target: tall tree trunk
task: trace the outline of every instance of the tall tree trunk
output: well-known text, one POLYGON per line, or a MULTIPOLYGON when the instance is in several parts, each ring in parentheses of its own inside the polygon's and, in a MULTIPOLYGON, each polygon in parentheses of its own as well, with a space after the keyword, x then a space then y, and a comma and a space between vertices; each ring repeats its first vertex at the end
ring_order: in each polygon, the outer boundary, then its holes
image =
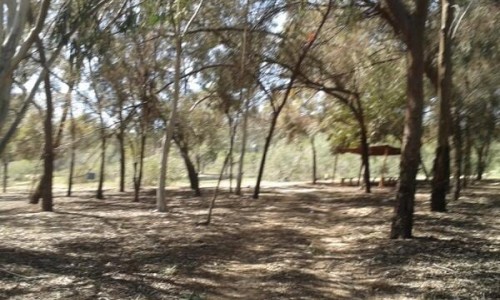
MULTIPOLYGON (((244 101, 243 112, 243 116, 242 135, 240 153, 238 165, 237 182, 236 181, 235 194, 238 195, 242 195, 241 188, 243 178, 244 166, 244 159, 246 151, 247 138, 248 130, 248 120, 250 100, 250 94, 248 86, 247 91, 243 94, 243 84, 241 84, 240 93, 240 101, 244 101)), ((248 17, 250 4, 251 0, 247 0, 245 4, 244 15, 244 28, 242 37, 240 73, 240 77, 242 80, 245 76, 245 72, 247 43, 248 25, 248 17)))
POLYGON ((164 137, 159 180, 157 194, 157 208, 158 212, 167 212, 166 194, 165 190, 167 175, 169 152, 170 154, 171 143, 176 125, 178 105, 180 94, 181 69, 182 57, 182 37, 180 36, 180 32, 177 32, 175 38, 176 60, 175 58, 174 81, 174 92, 171 111, 164 137))
MULTIPOLYGON (((50 76, 47 72, 45 76, 44 83, 46 103, 46 111, 44 125, 45 142, 44 151, 44 168, 43 179, 41 187, 42 206, 42 211, 53 211, 53 197, 52 193, 53 183, 53 164, 54 160, 53 137, 53 127, 52 123, 53 111, 53 105, 51 87, 50 76)), ((40 42, 39 50, 42 47, 40 42)), ((42 58, 43 63, 46 58, 42 58)), ((44 56, 41 50, 41 56, 44 56)))
POLYGON ((446 195, 449 191, 450 179, 450 150, 449 141, 451 120, 450 113, 451 92, 452 84, 452 63, 451 59, 452 53, 451 27, 453 20, 453 0, 441 0, 441 26, 439 42, 438 73, 439 84, 438 87, 438 97, 440 101, 439 114, 438 143, 434 162, 432 186, 431 201, 431 211, 446 212, 446 195))
POLYGON ((316 184, 317 180, 317 153, 315 143, 315 138, 313 134, 310 139, 312 154, 312 183, 315 184, 316 184))
MULTIPOLYGON (((407 25, 405 38, 407 46, 407 104, 405 116, 404 136, 400 167, 400 181, 396 195, 396 202, 392 221, 390 237, 394 239, 399 238, 411 238, 412 236, 414 205, 416 186, 416 177, 420 160, 420 153, 422 129, 422 120, 424 97, 423 83, 424 65, 424 35, 428 4, 428 0, 419 0, 416 4, 415 12, 411 15, 410 22, 406 18, 407 25)), ((391 7, 391 12, 396 13, 400 13, 393 7, 391 7)))

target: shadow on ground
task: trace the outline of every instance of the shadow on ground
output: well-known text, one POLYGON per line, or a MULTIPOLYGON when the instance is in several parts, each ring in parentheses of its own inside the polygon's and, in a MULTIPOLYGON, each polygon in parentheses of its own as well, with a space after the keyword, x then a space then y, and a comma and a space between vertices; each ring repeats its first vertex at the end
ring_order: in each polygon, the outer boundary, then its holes
POLYGON ((393 204, 391 189, 376 189, 372 195, 365 195, 356 187, 343 187, 300 185, 264 190, 259 200, 222 194, 218 201, 212 226, 195 225, 204 218, 212 190, 204 189, 204 197, 194 199, 188 190, 172 191, 168 214, 154 212, 154 192, 145 191, 140 203, 131 203, 132 194, 108 192, 105 201, 92 199, 92 193, 82 193, 75 198, 56 197, 56 213, 41 213, 12 195, 1 203, 0 214, 0 298, 17 299, 333 299, 373 298, 384 299, 415 298, 444 299, 469 298, 499 299, 500 259, 499 223, 498 219, 500 186, 495 182, 488 182, 481 186, 472 187, 459 201, 450 204, 448 213, 429 213, 426 193, 418 195, 415 219, 416 239, 396 241, 386 239, 393 204))

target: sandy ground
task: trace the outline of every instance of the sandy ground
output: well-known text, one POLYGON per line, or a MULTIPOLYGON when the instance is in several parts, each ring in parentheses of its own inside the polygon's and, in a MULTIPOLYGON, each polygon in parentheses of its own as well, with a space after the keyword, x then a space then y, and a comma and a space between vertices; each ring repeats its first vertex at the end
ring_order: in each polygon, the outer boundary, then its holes
POLYGON ((212 224, 208 226, 197 225, 205 217, 212 190, 205 187, 202 198, 193 198, 188 190, 178 188, 170 190, 169 213, 155 213, 154 192, 145 190, 140 203, 131 203, 132 194, 106 191, 106 200, 95 200, 91 191, 77 191, 72 199, 57 194, 54 213, 39 212, 39 207, 27 204, 27 194, 19 191, 0 195, 0 299, 7 299, 500 299, 500 182, 489 181, 469 189, 459 201, 450 203, 448 213, 431 213, 428 208, 428 194, 425 188, 419 190, 415 218, 415 240, 387 240, 393 204, 393 190, 376 188, 372 195, 363 194, 358 188, 293 183, 285 186, 265 188, 260 199, 222 194, 218 200, 212 224))

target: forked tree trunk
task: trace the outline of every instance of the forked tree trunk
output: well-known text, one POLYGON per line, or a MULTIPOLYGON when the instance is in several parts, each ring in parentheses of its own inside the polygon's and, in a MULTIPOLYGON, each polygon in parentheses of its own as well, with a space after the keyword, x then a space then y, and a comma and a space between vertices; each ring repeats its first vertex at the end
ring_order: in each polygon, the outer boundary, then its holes
POLYGON ((440 101, 439 112, 438 145, 434 162, 432 186, 431 201, 431 211, 435 211, 442 212, 446 211, 446 196, 449 190, 450 180, 450 150, 449 141, 451 120, 450 111, 452 80, 452 63, 451 59, 452 53, 451 27, 453 19, 453 0, 441 0, 441 26, 439 42, 438 73, 439 84, 438 85, 438 97, 440 101))
MULTIPOLYGON (((37 37, 36 42, 40 57, 41 63, 45 70, 43 77, 46 101, 46 112, 44 122, 44 131, 45 141, 43 157, 44 169, 42 176, 30 198, 29 204, 38 204, 41 197, 42 199, 42 211, 52 211, 53 209, 52 189, 53 173, 54 149, 59 145, 54 146, 53 135, 53 127, 52 123, 53 113, 53 104, 50 79, 50 75, 47 70, 48 66, 43 45, 40 39, 37 37)), ((56 143, 59 144, 64 126, 67 111, 65 108, 60 126, 56 143)))
POLYGON ((188 175, 188 177, 190 181, 190 186, 193 191, 195 196, 201 196, 201 193, 199 185, 199 180, 198 173, 189 155, 189 149, 187 146, 183 145, 179 138, 174 136, 174 141, 177 146, 178 146, 181 156, 182 157, 185 164, 188 175))
MULTIPOLYGON (((416 4, 416 9, 409 21, 405 19, 407 23, 405 38, 407 46, 407 104, 406 108, 403 145, 400 167, 400 182, 397 189, 395 209, 392 221, 390 237, 394 239, 399 238, 412 238, 414 203, 416 187, 416 177, 420 160, 420 153, 422 129, 422 120, 424 97, 423 85, 424 63, 424 35, 428 4, 428 0, 419 0, 416 4)), ((394 13, 400 14, 396 7, 392 6, 389 9, 394 13)))
MULTIPOLYGON (((71 94, 74 86, 74 82, 70 82, 68 88, 66 104, 64 106, 61 118, 55 138, 52 138, 52 151, 53 159, 54 161, 57 155, 57 151, 61 144, 68 114, 72 101, 71 94)), ((42 190, 45 184, 44 182, 45 180, 43 173, 41 178, 37 184, 35 189, 31 196, 29 204, 38 204, 39 200, 42 196, 43 192, 42 190)), ((48 76, 49 72, 45 72, 45 77, 48 76)))

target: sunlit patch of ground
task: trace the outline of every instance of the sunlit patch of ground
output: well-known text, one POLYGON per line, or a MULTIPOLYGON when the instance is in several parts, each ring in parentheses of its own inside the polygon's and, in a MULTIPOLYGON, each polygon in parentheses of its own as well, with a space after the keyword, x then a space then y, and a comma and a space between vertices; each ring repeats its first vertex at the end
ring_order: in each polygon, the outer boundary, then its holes
POLYGON ((362 299, 500 299, 500 185, 495 182, 486 182, 469 189, 458 202, 449 203, 449 213, 430 213, 428 207, 428 193, 418 193, 415 220, 415 239, 399 241, 387 240, 393 204, 391 189, 377 189, 370 195, 363 194, 360 188, 302 184, 267 187, 259 200, 222 194, 217 202, 212 226, 195 225, 203 220, 213 191, 205 188, 203 198, 193 198, 187 189, 170 190, 169 213, 154 212, 154 192, 145 191, 140 203, 132 203, 132 194, 108 191, 106 200, 95 200, 91 192, 77 191, 72 199, 57 195, 54 213, 41 213, 38 207, 26 204, 27 195, 19 191, 0 196, 0 298, 13 299, 362 299))

